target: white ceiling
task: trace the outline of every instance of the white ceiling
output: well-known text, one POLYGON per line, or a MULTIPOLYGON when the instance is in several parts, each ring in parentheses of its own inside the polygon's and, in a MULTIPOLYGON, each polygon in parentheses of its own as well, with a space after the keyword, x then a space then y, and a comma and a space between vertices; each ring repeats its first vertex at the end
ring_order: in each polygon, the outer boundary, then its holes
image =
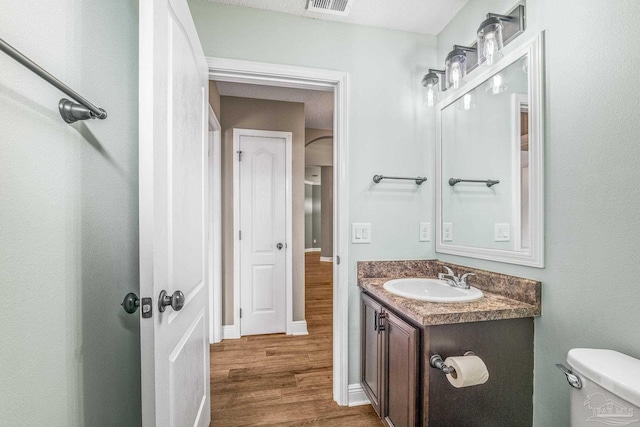
POLYGON ((216 81, 216 84, 221 96, 228 96, 284 101, 291 102, 305 103, 305 128, 328 129, 333 129, 333 92, 267 86, 225 82, 216 81))
POLYGON ((208 0, 213 2, 293 14, 312 18, 344 22, 419 33, 424 34, 437 35, 469 0, 355 0, 348 16, 340 16, 307 11, 307 0, 208 0))

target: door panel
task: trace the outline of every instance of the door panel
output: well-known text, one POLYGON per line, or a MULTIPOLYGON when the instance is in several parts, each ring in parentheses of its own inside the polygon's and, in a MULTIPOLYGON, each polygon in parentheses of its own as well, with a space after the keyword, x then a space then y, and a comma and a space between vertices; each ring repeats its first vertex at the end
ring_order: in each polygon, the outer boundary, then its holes
POLYGON ((386 392, 383 406, 384 420, 387 425, 395 427, 408 427, 417 425, 417 417, 416 413, 417 403, 417 382, 419 374, 418 364, 419 348, 418 330, 391 312, 385 310, 385 353, 386 359, 384 365, 386 366, 385 379, 386 392))
POLYGON ((240 285, 242 317, 241 322, 241 335, 276 333, 286 331, 286 218, 287 213, 286 188, 286 139, 282 137, 270 137, 266 131, 261 135, 257 135, 255 130, 252 135, 242 134, 243 130, 233 130, 239 133, 239 142, 238 146, 241 156, 239 163, 239 212, 241 237, 239 241, 240 249, 240 285), (283 244, 282 248, 278 249, 278 243, 283 244))
POLYGON ((273 313, 276 309, 274 290, 276 287, 274 273, 274 267, 271 265, 253 265, 253 275, 251 283, 252 287, 252 302, 250 312, 253 313, 273 313))
POLYGON ((203 398, 208 390, 205 380, 209 375, 207 363, 208 357, 208 345, 206 345, 206 330, 205 313, 203 309, 184 335, 171 352, 169 356, 169 384, 171 396, 170 401, 171 407, 170 411, 172 426, 183 426, 194 425, 194 414, 198 414, 203 404, 203 398))
POLYGON ((382 311, 382 306, 364 294, 361 294, 362 303, 361 334, 361 376, 362 386, 372 405, 377 414, 380 416, 382 383, 381 369, 382 353, 382 337, 381 332, 378 327, 379 319, 379 315, 382 311))
POLYGON ((139 156, 140 170, 140 297, 151 299, 153 317, 141 319, 141 353, 143 426, 206 426, 210 420, 208 326, 206 305, 208 301, 206 227, 208 200, 207 171, 208 70, 186 0, 140 0, 140 118, 139 156), (179 290, 186 296, 182 309, 176 311, 170 306, 160 313, 158 296, 163 289, 170 295, 179 290))

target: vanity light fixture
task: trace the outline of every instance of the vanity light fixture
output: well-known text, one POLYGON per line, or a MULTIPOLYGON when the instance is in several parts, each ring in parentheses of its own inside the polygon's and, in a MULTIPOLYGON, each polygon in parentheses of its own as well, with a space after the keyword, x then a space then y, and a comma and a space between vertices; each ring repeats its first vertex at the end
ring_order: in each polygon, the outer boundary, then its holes
POLYGON ((476 53, 476 48, 456 45, 454 45, 454 49, 447 55, 445 62, 445 86, 448 90, 449 88, 458 89, 463 84, 467 73, 468 53, 475 55, 476 53))
POLYGON ((480 25, 477 32, 477 41, 478 53, 477 60, 479 65, 484 63, 488 66, 492 65, 502 57, 502 50, 504 46, 524 31, 524 5, 519 5, 507 15, 503 15, 492 13, 488 13, 485 20, 480 25))
POLYGON ((429 69, 427 74, 423 77, 422 82, 422 86, 426 88, 423 92, 423 106, 433 107, 437 101, 438 97, 438 93, 441 89, 441 80, 439 75, 444 75, 445 70, 429 69))
MULTIPOLYGON (((428 74, 423 77, 422 84, 426 89, 423 100, 423 105, 433 106, 437 100, 437 93, 434 89, 437 83, 440 82, 440 91, 445 91, 452 88, 457 89, 464 84, 467 73, 484 63, 491 66, 502 57, 502 48, 525 31, 525 5, 519 5, 506 15, 488 13, 478 29, 477 34, 477 43, 470 47, 455 45, 452 51, 448 53, 445 60, 444 83, 440 81, 437 74, 442 72, 430 69, 428 74)), ((501 85, 494 86, 498 93, 505 89, 500 90, 501 85)))

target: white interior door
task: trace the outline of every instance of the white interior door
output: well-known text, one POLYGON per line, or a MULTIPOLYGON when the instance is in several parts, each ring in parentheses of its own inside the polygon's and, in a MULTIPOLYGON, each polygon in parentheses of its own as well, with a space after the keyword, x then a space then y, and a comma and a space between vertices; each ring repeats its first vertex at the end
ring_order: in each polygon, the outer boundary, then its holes
POLYGON ((239 227, 240 285, 241 335, 264 334, 286 332, 286 312, 287 304, 286 281, 287 241, 286 224, 287 210, 286 187, 287 140, 282 134, 264 131, 254 131, 250 132, 234 129, 238 149, 239 227))
POLYGON ((186 0, 140 0, 140 44, 139 57, 140 87, 139 146, 140 182, 140 287, 143 317, 141 323, 142 422, 144 426, 206 426, 210 420, 209 374, 207 256, 207 217, 208 70, 186 0), (175 298, 162 313, 159 298, 162 290, 175 298), (180 310, 179 291, 185 296, 180 310))

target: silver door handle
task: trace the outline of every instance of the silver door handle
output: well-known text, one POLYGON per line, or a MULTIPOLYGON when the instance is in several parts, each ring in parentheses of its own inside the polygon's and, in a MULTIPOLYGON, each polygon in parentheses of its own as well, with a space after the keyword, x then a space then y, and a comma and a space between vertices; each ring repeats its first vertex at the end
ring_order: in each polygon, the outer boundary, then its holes
POLYGON ((167 306, 171 306, 175 311, 179 311, 183 308, 185 300, 184 294, 180 290, 175 291, 171 296, 164 290, 162 290, 159 295, 158 306, 160 312, 164 312, 167 306))
POLYGON ((278 250, 282 250, 284 246, 282 243, 278 243, 276 246, 278 250))

